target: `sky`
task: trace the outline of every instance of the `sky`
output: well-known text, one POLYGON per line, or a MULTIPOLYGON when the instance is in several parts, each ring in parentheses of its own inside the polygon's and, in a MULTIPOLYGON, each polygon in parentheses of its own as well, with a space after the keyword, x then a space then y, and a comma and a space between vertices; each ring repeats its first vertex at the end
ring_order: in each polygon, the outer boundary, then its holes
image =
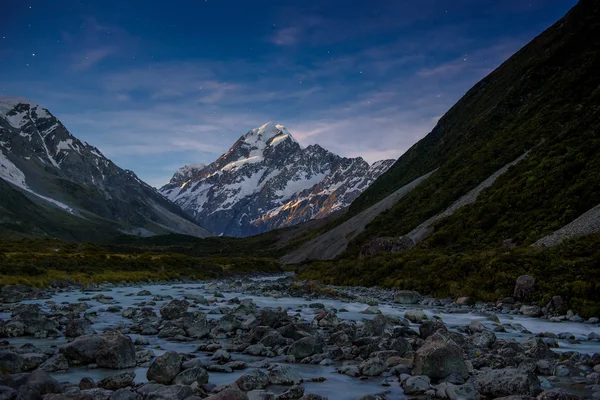
POLYGON ((243 133, 268 121, 284 125, 303 146, 316 143, 337 154, 349 157, 361 156, 368 161, 398 157, 433 128, 436 122, 469 88, 565 14, 577 2, 573 0, 293 0, 197 0, 191 1, 113 0, 2 0, 0 19, 0 95, 22 96, 50 110, 75 136, 95 146, 122 168, 130 169, 152 186, 162 187, 179 167, 192 163, 210 163, 226 152, 243 133))

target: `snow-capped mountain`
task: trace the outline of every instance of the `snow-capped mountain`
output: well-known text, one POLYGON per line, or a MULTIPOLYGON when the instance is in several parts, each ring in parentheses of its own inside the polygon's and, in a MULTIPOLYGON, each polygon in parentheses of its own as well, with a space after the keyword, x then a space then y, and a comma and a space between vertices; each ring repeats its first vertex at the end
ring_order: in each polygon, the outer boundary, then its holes
POLYGON ((345 158, 334 154, 315 144, 302 148, 284 126, 269 123, 251 130, 241 137, 229 150, 210 165, 189 165, 178 170, 168 184, 161 188, 160 192, 192 215, 198 223, 217 234, 232 236, 247 236, 261 233, 272 229, 294 225, 315 218, 320 218, 346 207, 379 176, 393 164, 395 160, 383 160, 370 165, 361 158, 345 158))
MULTIPOLYGON (((201 228, 177 206, 164 198, 153 188, 143 182, 131 171, 121 169, 106 157, 96 148, 72 136, 59 120, 47 110, 25 99, 17 97, 0 97, 0 177, 36 204, 46 207, 57 208, 75 217, 83 224, 88 220, 108 220, 117 231, 145 235, 156 233, 175 232, 207 237, 208 232, 201 228)), ((3 219, 0 223, 21 224, 20 216, 13 212, 12 217, 3 219)), ((7 208, 0 198, 0 208, 7 208)))

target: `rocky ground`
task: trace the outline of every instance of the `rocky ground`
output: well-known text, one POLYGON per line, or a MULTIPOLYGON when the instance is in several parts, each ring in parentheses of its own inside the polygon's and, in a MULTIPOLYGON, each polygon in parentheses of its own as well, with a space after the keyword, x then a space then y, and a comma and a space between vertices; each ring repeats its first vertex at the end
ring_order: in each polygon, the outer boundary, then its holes
POLYGON ((6 338, 0 345, 0 399, 108 399, 112 400, 147 399, 321 399, 319 388, 334 385, 328 398, 535 399, 600 398, 600 338, 597 318, 585 322, 573 312, 561 314, 561 299, 556 298, 545 307, 519 302, 519 298, 527 298, 535 283, 527 277, 518 278, 514 296, 493 304, 470 304, 469 299, 431 299, 414 292, 367 288, 343 288, 323 286, 314 282, 298 282, 289 277, 275 280, 234 279, 183 286, 164 284, 177 295, 167 295, 128 285, 102 285, 91 287, 73 287, 63 282, 44 290, 21 287, 3 287, 0 294, 3 309, 0 336, 6 338), (546 323, 565 328, 563 333, 530 332, 517 323, 504 323, 509 316, 544 316, 546 323), (193 351, 168 351, 168 342, 192 347, 193 351), (99 370, 115 370, 98 380, 91 377, 99 370), (360 387, 373 394, 353 396, 351 391, 360 387), (346 307, 363 307, 358 319, 346 307), (565 351, 558 346, 566 344, 583 351, 565 351), (463 325, 443 321, 441 317, 454 321, 465 316, 463 325), (586 327, 587 336, 567 330, 586 327), (348 381, 333 381, 332 374, 342 376, 348 381), (301 366, 314 368, 312 374, 305 374, 301 366), (304 304, 286 307, 294 299, 304 304), (74 380, 73 370, 85 374, 74 380))

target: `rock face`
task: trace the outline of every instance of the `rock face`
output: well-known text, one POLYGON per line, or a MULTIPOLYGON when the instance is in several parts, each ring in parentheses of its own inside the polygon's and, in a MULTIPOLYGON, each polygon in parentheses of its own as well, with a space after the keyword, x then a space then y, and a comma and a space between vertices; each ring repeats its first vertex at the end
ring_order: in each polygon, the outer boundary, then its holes
MULTIPOLYGON (((76 232, 72 225, 68 229, 79 239, 95 238, 89 228, 109 234, 120 234, 124 232, 141 235, 174 232, 206 237, 211 234, 200 227, 176 205, 165 199, 153 188, 143 182, 131 171, 121 169, 106 157, 96 148, 72 136, 62 123, 47 110, 23 98, 11 97, 0 97, 0 198, 0 206, 4 207, 2 224, 12 225, 19 224, 37 234, 57 235, 61 225, 54 219, 33 225, 28 207, 41 207, 41 211, 49 209, 63 220, 89 227, 76 232), (23 200, 18 192, 23 194, 31 201, 23 200), (110 222, 101 221, 98 217, 110 222)), ((71 241, 74 236, 65 236, 71 241)))
POLYGON ((346 207, 380 175, 392 165, 395 160, 383 160, 370 165, 361 158, 342 158, 316 145, 302 148, 284 126, 268 123, 246 133, 220 158, 208 166, 186 166, 176 172, 168 184, 160 189, 161 193, 194 216, 201 225, 216 233, 231 236, 245 236, 257 234, 273 229, 290 226, 312 219, 319 218, 346 207))
POLYGON ((460 348, 456 343, 449 339, 438 334, 434 334, 427 339, 423 346, 418 349, 415 355, 413 375, 425 375, 433 379, 442 379, 453 373, 457 374, 464 379, 468 377, 469 373, 460 348))
POLYGON ((411 238, 404 236, 399 237, 382 237, 373 239, 362 246, 359 254, 359 258, 363 258, 369 256, 384 252, 386 253, 390 253, 408 249, 415 245, 411 238))
POLYGON ((530 298, 533 292, 535 283, 535 279, 531 276, 527 275, 523 275, 518 277, 515 284, 514 293, 513 297, 518 300, 526 300, 530 298))

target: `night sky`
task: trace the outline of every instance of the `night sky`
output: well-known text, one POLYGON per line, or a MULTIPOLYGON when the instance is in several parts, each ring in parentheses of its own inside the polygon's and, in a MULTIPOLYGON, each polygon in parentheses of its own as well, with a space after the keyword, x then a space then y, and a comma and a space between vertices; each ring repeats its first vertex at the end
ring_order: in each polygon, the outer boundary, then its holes
POLYGON ((2 0, 0 10, 0 95, 21 95, 49 109, 75 136, 96 146, 121 167, 134 170, 142 179, 158 187, 167 181, 176 169, 188 163, 211 162, 228 149, 241 134, 268 121, 284 124, 302 145, 316 143, 343 156, 363 156, 368 162, 399 156, 434 126, 436 122, 470 87, 566 13, 575 4, 575 0, 473 0, 369 1, 339 0, 256 1, 242 0, 136 1, 2 0))

